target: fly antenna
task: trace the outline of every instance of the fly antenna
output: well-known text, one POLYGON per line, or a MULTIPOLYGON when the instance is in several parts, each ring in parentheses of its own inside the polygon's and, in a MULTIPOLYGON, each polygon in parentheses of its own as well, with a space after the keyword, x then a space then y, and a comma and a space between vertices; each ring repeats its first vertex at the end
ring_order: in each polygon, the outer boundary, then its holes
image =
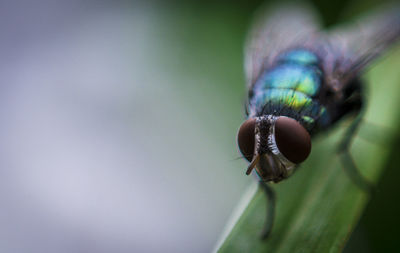
POLYGON ((258 153, 253 159, 247 169, 246 174, 247 175, 249 175, 257 164, 260 158, 260 156, 258 153))

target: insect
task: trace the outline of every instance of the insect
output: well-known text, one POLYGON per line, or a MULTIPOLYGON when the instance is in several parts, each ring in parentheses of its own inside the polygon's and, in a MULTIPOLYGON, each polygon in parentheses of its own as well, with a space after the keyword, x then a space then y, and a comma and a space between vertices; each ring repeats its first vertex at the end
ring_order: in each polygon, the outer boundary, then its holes
POLYGON ((265 191, 269 205, 266 224, 262 235, 263 239, 267 238, 271 231, 274 217, 275 195, 269 184, 279 182, 289 177, 310 154, 313 137, 331 128, 343 118, 349 118, 353 121, 346 131, 339 145, 338 150, 344 168, 355 184, 365 191, 371 190, 371 184, 361 176, 349 152, 349 146, 362 121, 365 107, 364 84, 360 77, 370 63, 400 38, 400 7, 388 8, 368 15, 357 23, 322 32, 315 14, 309 7, 292 5, 275 8, 260 13, 251 30, 245 50, 245 70, 247 77, 248 96, 246 106, 246 119, 240 127, 237 136, 238 146, 242 156, 250 162, 246 172, 247 176, 254 170, 260 180, 260 185, 265 191))

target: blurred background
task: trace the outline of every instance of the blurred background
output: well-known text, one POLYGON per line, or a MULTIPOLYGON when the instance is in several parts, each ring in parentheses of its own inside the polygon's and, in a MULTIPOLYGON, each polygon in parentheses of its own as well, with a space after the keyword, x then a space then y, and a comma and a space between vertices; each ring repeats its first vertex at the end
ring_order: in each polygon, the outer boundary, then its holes
MULTIPOLYGON (((236 204, 253 179, 244 175, 245 162, 238 158, 235 138, 237 129, 244 117, 243 103, 245 92, 243 69, 243 44, 253 13, 263 1, 121 1, 61 0, 19 1, 3 0, 0 4, 0 88, 0 252, 208 252, 212 250, 236 204)), ((388 165, 378 195, 372 199, 348 246, 348 250, 364 248, 365 252, 395 246, 400 208, 396 201, 398 170, 388 165), (388 233, 375 233, 384 230, 388 233)), ((313 1, 328 26, 348 17, 376 6, 380 1, 324 1, 313 1)))

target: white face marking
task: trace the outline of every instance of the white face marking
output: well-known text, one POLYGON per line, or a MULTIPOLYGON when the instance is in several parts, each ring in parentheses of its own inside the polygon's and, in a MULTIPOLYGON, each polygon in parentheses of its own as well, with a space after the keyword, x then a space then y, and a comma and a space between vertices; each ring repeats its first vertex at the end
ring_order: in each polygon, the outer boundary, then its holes
POLYGON ((275 122, 279 117, 271 115, 265 115, 256 118, 255 137, 255 153, 253 157, 259 156, 259 160, 256 165, 256 169, 261 178, 265 181, 271 181, 278 182, 291 175, 295 164, 289 161, 279 150, 276 143, 275 138, 275 122), (263 149, 261 148, 268 149, 265 151, 259 149, 263 149), (267 135, 266 137, 260 135, 267 135), (264 141, 267 143, 260 143, 264 141), (267 132, 265 129, 268 127, 267 132))

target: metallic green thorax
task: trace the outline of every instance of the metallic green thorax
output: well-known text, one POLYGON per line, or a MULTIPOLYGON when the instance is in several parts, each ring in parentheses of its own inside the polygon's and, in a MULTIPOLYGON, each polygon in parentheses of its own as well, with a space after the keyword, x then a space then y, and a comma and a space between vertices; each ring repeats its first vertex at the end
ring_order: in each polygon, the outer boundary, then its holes
POLYGON ((258 116, 268 114, 283 116, 288 116, 294 118, 304 125, 310 132, 322 128, 328 124, 330 120, 329 116, 325 107, 319 103, 317 98, 321 85, 323 73, 318 66, 319 61, 317 57, 314 53, 304 49, 294 49, 279 55, 274 66, 263 73, 255 84, 253 90, 253 94, 250 99, 250 114, 258 116))

